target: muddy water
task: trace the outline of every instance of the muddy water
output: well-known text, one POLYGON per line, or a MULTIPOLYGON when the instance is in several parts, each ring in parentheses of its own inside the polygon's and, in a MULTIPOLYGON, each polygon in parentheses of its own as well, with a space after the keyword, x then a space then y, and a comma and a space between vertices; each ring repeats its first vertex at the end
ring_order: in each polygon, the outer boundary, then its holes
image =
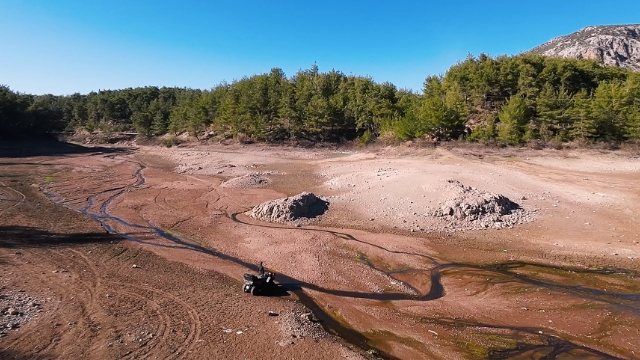
MULTIPOLYGON (((404 268, 400 270, 389 270, 369 260, 363 252, 358 260, 375 270, 386 274, 404 284, 418 295, 402 293, 350 291, 331 289, 297 280, 284 274, 278 274, 278 279, 286 290, 294 292, 305 305, 310 308, 328 331, 365 350, 371 351, 384 358, 394 358, 380 349, 385 337, 368 336, 360 333, 342 321, 331 317, 305 290, 311 290, 339 297, 385 301, 409 300, 426 302, 442 298, 448 292, 441 279, 453 273, 471 273, 504 278, 511 282, 564 294, 596 303, 630 316, 640 316, 640 274, 632 270, 611 268, 591 269, 553 266, 544 264, 511 261, 489 264, 456 263, 452 262, 442 263, 432 258, 427 259, 432 265, 431 269, 404 268)), ((464 320, 423 318, 428 322, 454 329, 484 329, 506 331, 500 335, 508 340, 507 346, 487 346, 487 356, 495 359, 528 358, 576 358, 611 359, 621 358, 581 344, 571 337, 564 339, 561 334, 545 334, 537 327, 499 326, 464 320)), ((132 175, 131 184, 112 188, 97 192, 88 197, 84 206, 80 207, 71 204, 49 187, 44 187, 43 191, 52 201, 76 210, 100 222, 108 232, 122 236, 130 240, 149 244, 138 237, 116 230, 114 223, 143 232, 151 233, 179 247, 216 257, 255 271, 256 267, 237 258, 194 243, 149 224, 140 225, 118 217, 109 212, 109 205, 117 198, 145 185, 144 164, 137 162, 137 168, 132 175)), ((283 176, 277 184, 280 189, 288 189, 287 196, 302 191, 295 186, 301 182, 294 180, 289 183, 283 176)), ((345 232, 318 229, 312 230, 331 234, 346 241, 364 242, 345 232)), ((249 226, 259 226, 243 220, 238 214, 225 214, 230 220, 249 226)), ((423 254, 408 252, 404 254, 423 258, 423 254)), ((309 167, 301 170, 312 172, 313 168, 309 167)))

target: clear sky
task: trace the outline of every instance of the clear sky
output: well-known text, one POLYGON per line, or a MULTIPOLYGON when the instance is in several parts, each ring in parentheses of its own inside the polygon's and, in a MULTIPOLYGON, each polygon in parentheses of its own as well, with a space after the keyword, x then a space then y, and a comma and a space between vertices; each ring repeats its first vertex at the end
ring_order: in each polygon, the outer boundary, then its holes
POLYGON ((224 80, 231 81, 279 67, 289 76, 316 63, 321 71, 338 70, 346 74, 371 76, 377 82, 390 81, 399 87, 420 90, 426 75, 443 74, 452 65, 471 54, 509 55, 523 52, 554 37, 568 34, 589 25, 640 23, 640 0, 566 0, 506 1, 500 0, 466 1, 461 0, 425 1, 326 1, 172 0, 0 0, 0 82, 19 92, 64 94, 153 85, 209 89, 224 80))

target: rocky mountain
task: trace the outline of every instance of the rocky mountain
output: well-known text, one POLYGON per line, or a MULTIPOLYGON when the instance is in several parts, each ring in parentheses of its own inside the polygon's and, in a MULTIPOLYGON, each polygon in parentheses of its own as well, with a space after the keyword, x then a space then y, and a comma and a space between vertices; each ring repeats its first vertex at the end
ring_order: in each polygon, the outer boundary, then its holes
POLYGON ((632 25, 590 26, 569 35, 556 38, 529 51, 528 52, 557 57, 580 59, 586 58, 596 60, 606 65, 615 66, 640 71, 640 24, 632 25))

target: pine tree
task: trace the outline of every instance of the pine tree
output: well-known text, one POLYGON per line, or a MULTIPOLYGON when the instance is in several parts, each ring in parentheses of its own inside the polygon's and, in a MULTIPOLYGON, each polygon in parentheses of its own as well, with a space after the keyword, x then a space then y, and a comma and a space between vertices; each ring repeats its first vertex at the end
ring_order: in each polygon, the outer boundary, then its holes
POLYGON ((152 120, 151 130, 153 135, 162 135, 168 132, 169 126, 169 119, 161 110, 157 110, 152 120))
POLYGON ((640 143, 640 104, 631 108, 627 119, 626 132, 626 136, 630 139, 640 143))
POLYGON ((496 116, 493 114, 489 114, 485 120, 485 123, 474 128, 469 138, 471 141, 475 141, 480 142, 486 144, 492 142, 496 138, 497 134, 496 121, 496 116))
POLYGON ((567 112, 571 105, 571 95, 561 86, 559 90, 555 90, 549 84, 545 84, 536 101, 537 116, 534 120, 535 129, 533 133, 543 140, 548 141, 556 137, 565 137, 565 129, 569 127, 570 119, 567 112))
POLYGON ((630 75, 625 83, 624 89, 626 113, 625 118, 625 135, 626 137, 635 141, 640 141, 640 74, 634 74, 630 75))
POLYGON ((592 98, 588 96, 585 90, 583 90, 572 96, 571 107, 566 111, 571 125, 569 129, 569 135, 571 139, 578 139, 583 141, 596 138, 597 134, 597 129, 596 122, 593 117, 591 109, 592 102, 592 98))
POLYGON ((506 104, 503 106, 498 115, 500 122, 498 133, 499 140, 506 144, 512 145, 522 143, 525 131, 525 127, 529 118, 527 106, 525 100, 520 96, 516 95, 511 97, 510 97, 506 104))
POLYGON ((132 121, 135 127, 139 134, 145 137, 148 137, 152 135, 152 130, 153 118, 150 113, 144 112, 135 112, 132 116, 132 121))
POLYGON ((599 139, 607 141, 620 141, 624 139, 625 116, 626 108, 625 103, 626 101, 623 86, 620 82, 612 82, 604 81, 598 85, 595 91, 591 109, 593 118, 596 120, 596 126, 599 139))

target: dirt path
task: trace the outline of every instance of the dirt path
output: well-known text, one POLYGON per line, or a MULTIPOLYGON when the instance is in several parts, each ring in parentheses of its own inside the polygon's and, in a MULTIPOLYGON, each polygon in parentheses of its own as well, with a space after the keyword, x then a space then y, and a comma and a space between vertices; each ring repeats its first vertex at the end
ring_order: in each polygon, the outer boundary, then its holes
MULTIPOLYGON (((389 148, 373 152, 340 152, 258 147, 176 149, 144 148, 134 152, 56 158, 52 168, 40 169, 45 192, 52 201, 91 217, 110 232, 128 239, 119 245, 103 244, 105 254, 119 247, 154 258, 153 262, 187 263, 211 282, 213 271, 238 279, 260 261, 277 273, 283 289, 301 299, 328 328, 361 347, 395 358, 512 358, 552 356, 603 358, 634 358, 639 350, 640 306, 637 257, 639 253, 637 217, 640 192, 637 159, 614 154, 606 157, 585 154, 571 155, 580 161, 579 171, 571 162, 542 157, 517 159, 465 157, 443 150, 419 150, 408 154, 389 148), (508 229, 471 232, 428 232, 442 224, 426 214, 444 198, 443 183, 452 178, 472 187, 505 195, 537 214, 533 222, 508 229), (306 189, 331 198, 330 212, 308 226, 261 223, 242 214, 263 201, 297 193, 306 189), (223 181, 258 171, 270 180, 265 187, 222 186, 223 181), (593 166, 586 166, 583 157, 594 158, 593 166)), ((208 310, 194 305, 211 288, 234 282, 228 280, 202 287, 201 279, 180 277, 183 292, 167 291, 162 284, 167 272, 153 271, 161 294, 141 285, 124 291, 148 298, 180 299, 181 318, 186 319, 180 342, 172 340, 176 354, 204 353, 192 342, 212 336, 196 318, 208 310)), ((113 274, 96 271, 114 267, 103 262, 98 268, 87 265, 89 288, 116 288, 127 281, 91 283, 89 279, 113 278, 113 274)), ((223 299, 240 299, 257 304, 284 304, 282 299, 243 297, 235 285, 229 285, 223 299)), ((328 339, 321 344, 338 356, 356 356, 328 339)), ((306 353, 302 345, 279 346, 275 349, 296 357, 306 353)), ((220 310, 238 315, 237 302, 220 303, 220 310)), ((135 263, 142 268, 122 267, 133 277, 146 272, 147 265, 135 263)), ((173 329, 177 324, 159 321, 154 330, 173 329)), ((80 301, 96 311, 92 296, 80 301)), ((144 309, 163 309, 163 301, 144 309)), ((240 354, 235 347, 226 354, 240 354)), ((153 317, 136 313, 133 318, 153 317)))

